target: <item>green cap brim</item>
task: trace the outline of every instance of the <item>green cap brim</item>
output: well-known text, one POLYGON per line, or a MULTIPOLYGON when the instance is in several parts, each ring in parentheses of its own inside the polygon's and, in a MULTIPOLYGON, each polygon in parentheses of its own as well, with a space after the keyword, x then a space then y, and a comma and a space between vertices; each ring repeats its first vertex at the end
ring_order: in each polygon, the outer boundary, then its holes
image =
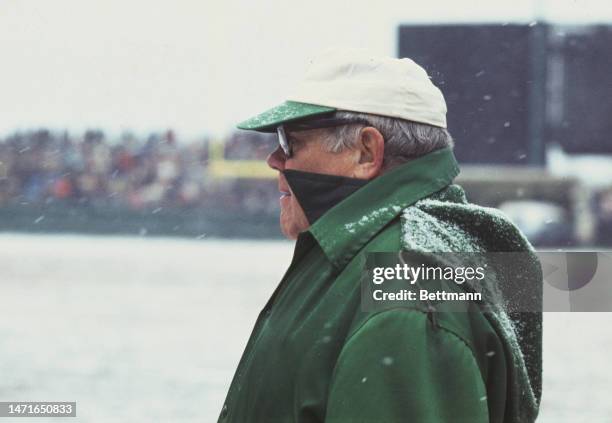
POLYGON ((247 130, 253 130, 261 132, 274 132, 279 125, 302 119, 332 112, 337 109, 329 107, 290 101, 286 102, 238 124, 237 128, 247 130))

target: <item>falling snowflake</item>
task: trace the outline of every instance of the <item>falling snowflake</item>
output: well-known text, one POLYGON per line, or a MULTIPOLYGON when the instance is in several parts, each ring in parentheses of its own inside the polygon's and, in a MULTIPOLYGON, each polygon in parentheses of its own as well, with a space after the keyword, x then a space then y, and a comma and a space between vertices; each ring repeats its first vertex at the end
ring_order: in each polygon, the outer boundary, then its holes
POLYGON ((392 357, 386 356, 381 361, 383 365, 388 366, 392 365, 394 361, 394 359, 392 357))

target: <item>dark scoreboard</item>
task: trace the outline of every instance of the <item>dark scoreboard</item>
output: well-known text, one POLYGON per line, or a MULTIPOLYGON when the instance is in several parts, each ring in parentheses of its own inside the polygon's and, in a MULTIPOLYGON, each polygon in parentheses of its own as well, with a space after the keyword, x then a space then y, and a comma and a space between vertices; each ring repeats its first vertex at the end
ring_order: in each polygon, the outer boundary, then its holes
POLYGON ((399 30, 399 56, 412 58, 426 69, 434 82, 444 93, 448 107, 448 127, 456 142, 455 152, 460 162, 469 163, 543 165, 545 158, 545 145, 552 142, 561 144, 565 151, 576 153, 612 153, 612 47, 612 39, 609 27, 586 27, 565 29, 544 24, 506 25, 467 25, 423 25, 401 26, 399 30))
POLYGON ((560 57, 559 74, 554 76, 559 80, 558 93, 561 104, 556 116, 552 115, 550 138, 559 142, 568 153, 612 154, 612 26, 600 26, 559 28, 551 34, 554 49, 560 57))

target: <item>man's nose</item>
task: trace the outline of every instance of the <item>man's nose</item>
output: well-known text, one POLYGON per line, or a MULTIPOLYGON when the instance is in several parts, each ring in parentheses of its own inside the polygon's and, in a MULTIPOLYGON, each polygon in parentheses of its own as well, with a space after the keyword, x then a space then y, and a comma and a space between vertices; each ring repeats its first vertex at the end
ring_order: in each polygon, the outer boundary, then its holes
POLYGON ((269 167, 276 170, 280 171, 284 170, 286 157, 279 145, 276 150, 271 153, 266 160, 269 167))

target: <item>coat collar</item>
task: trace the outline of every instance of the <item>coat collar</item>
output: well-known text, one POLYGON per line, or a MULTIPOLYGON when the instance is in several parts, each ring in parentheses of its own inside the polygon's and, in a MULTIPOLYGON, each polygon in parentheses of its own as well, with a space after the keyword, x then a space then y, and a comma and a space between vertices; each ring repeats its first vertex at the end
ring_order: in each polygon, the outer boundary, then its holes
POLYGON ((458 165, 450 148, 445 148, 428 154, 398 167, 376 178, 334 207, 313 224, 308 231, 318 243, 327 257, 336 268, 342 269, 368 241, 385 226, 399 215, 402 210, 450 184, 459 172, 458 165))

